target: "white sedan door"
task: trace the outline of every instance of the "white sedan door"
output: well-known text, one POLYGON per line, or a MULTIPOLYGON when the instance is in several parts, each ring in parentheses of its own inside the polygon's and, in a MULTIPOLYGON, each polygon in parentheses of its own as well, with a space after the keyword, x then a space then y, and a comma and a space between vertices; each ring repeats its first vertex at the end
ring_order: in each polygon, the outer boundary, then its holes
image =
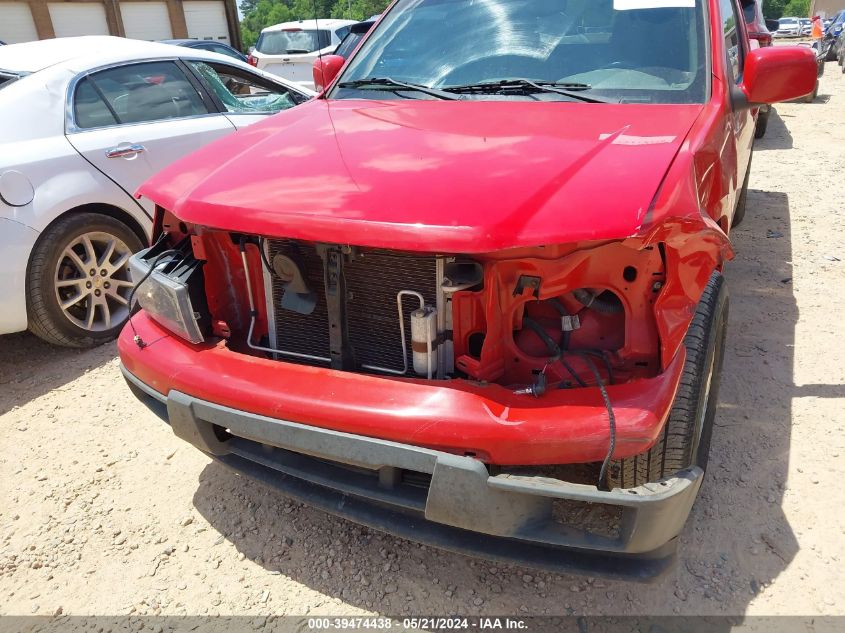
MULTIPOLYGON (((67 119, 67 138, 86 160, 116 183, 130 195, 150 176, 180 158, 216 139, 235 131, 235 126, 221 113, 200 88, 197 80, 174 61, 165 60, 120 65, 88 74, 75 83, 71 106, 67 119)), ((152 215, 153 205, 149 200, 141 200, 142 204, 152 215)))

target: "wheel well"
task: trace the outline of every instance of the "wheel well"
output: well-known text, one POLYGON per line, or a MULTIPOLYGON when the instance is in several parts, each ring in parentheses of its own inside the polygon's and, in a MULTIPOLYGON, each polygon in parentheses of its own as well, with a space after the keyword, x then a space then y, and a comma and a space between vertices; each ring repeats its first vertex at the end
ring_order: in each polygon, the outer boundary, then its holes
POLYGON ((52 225, 61 219, 66 217, 70 214, 85 213, 95 213, 111 217, 127 225, 136 235, 143 245, 148 245, 149 239, 147 234, 135 218, 123 209, 108 204, 100 203, 92 203, 78 206, 68 210, 57 217, 46 227, 42 233, 47 231, 52 225))
MULTIPOLYGON (((41 231, 36 244, 46 235, 49 229, 60 220, 72 214, 85 213, 95 213, 111 217, 123 223, 133 231, 139 239, 142 245, 148 245, 149 240, 146 233, 134 217, 121 208, 102 203, 91 203, 78 206, 68 210, 56 217, 41 231)), ((28 255, 27 270, 27 279, 28 277, 32 258, 35 251, 35 246, 28 255)), ((29 301, 28 295, 26 300, 29 301)))

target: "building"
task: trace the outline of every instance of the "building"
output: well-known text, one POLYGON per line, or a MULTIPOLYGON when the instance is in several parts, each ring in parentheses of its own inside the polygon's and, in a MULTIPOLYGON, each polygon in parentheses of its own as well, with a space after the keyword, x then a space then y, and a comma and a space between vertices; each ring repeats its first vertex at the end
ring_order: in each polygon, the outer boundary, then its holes
POLYGON ((15 43, 57 37, 88 35, 114 35, 146 40, 181 38, 206 39, 224 42, 241 49, 240 31, 235 0, 65 0, 61 1, 39 0, 0 0, 0 41, 15 43))
POLYGON ((845 8, 845 0, 812 0, 809 17, 817 15, 821 16, 823 18, 828 18, 833 16, 841 10, 845 8))

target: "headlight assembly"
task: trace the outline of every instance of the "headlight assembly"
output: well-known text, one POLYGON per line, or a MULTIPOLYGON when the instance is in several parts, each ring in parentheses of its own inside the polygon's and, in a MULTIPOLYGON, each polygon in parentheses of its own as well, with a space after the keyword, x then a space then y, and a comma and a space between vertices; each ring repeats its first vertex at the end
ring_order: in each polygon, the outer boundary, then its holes
POLYGON ((195 258, 186 239, 186 243, 172 250, 164 250, 155 246, 135 254, 130 260, 130 269, 133 281, 141 281, 134 294, 140 306, 156 321, 175 334, 192 343, 200 343, 205 341, 210 328, 210 319, 204 290, 203 263, 195 258))

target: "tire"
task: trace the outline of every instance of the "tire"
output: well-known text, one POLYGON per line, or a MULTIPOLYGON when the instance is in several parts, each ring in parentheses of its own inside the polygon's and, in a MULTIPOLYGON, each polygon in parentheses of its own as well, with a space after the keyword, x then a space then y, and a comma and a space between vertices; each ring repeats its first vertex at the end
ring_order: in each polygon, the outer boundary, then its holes
POLYGON ((761 111, 758 116, 758 117, 755 129, 755 139, 760 139, 764 137, 766 132, 769 118, 770 110, 761 111))
POLYGON ((26 285, 28 323, 30 332, 49 343, 69 347, 91 347, 110 341, 116 337, 129 315, 127 299, 132 286, 128 271, 128 256, 142 248, 142 241, 127 225, 111 217, 94 213, 74 213, 61 218, 43 232, 33 250, 28 267, 26 285))
POLYGON ((819 88, 819 83, 817 79, 815 86, 814 91, 810 94, 804 97, 803 100, 806 103, 813 103, 817 97, 819 88))
POLYGON ((726 284, 720 273, 714 272, 700 300, 684 341, 687 355, 678 391, 662 435, 650 450, 637 456, 613 461, 609 469, 608 482, 611 488, 630 488, 662 479, 693 465, 706 469, 710 447, 720 381, 729 305, 729 295, 726 284))
POLYGON ((731 228, 735 228, 741 224, 745 217, 747 204, 747 196, 751 170, 751 159, 749 163, 744 180, 743 185, 740 191, 734 213, 731 222, 731 228))

